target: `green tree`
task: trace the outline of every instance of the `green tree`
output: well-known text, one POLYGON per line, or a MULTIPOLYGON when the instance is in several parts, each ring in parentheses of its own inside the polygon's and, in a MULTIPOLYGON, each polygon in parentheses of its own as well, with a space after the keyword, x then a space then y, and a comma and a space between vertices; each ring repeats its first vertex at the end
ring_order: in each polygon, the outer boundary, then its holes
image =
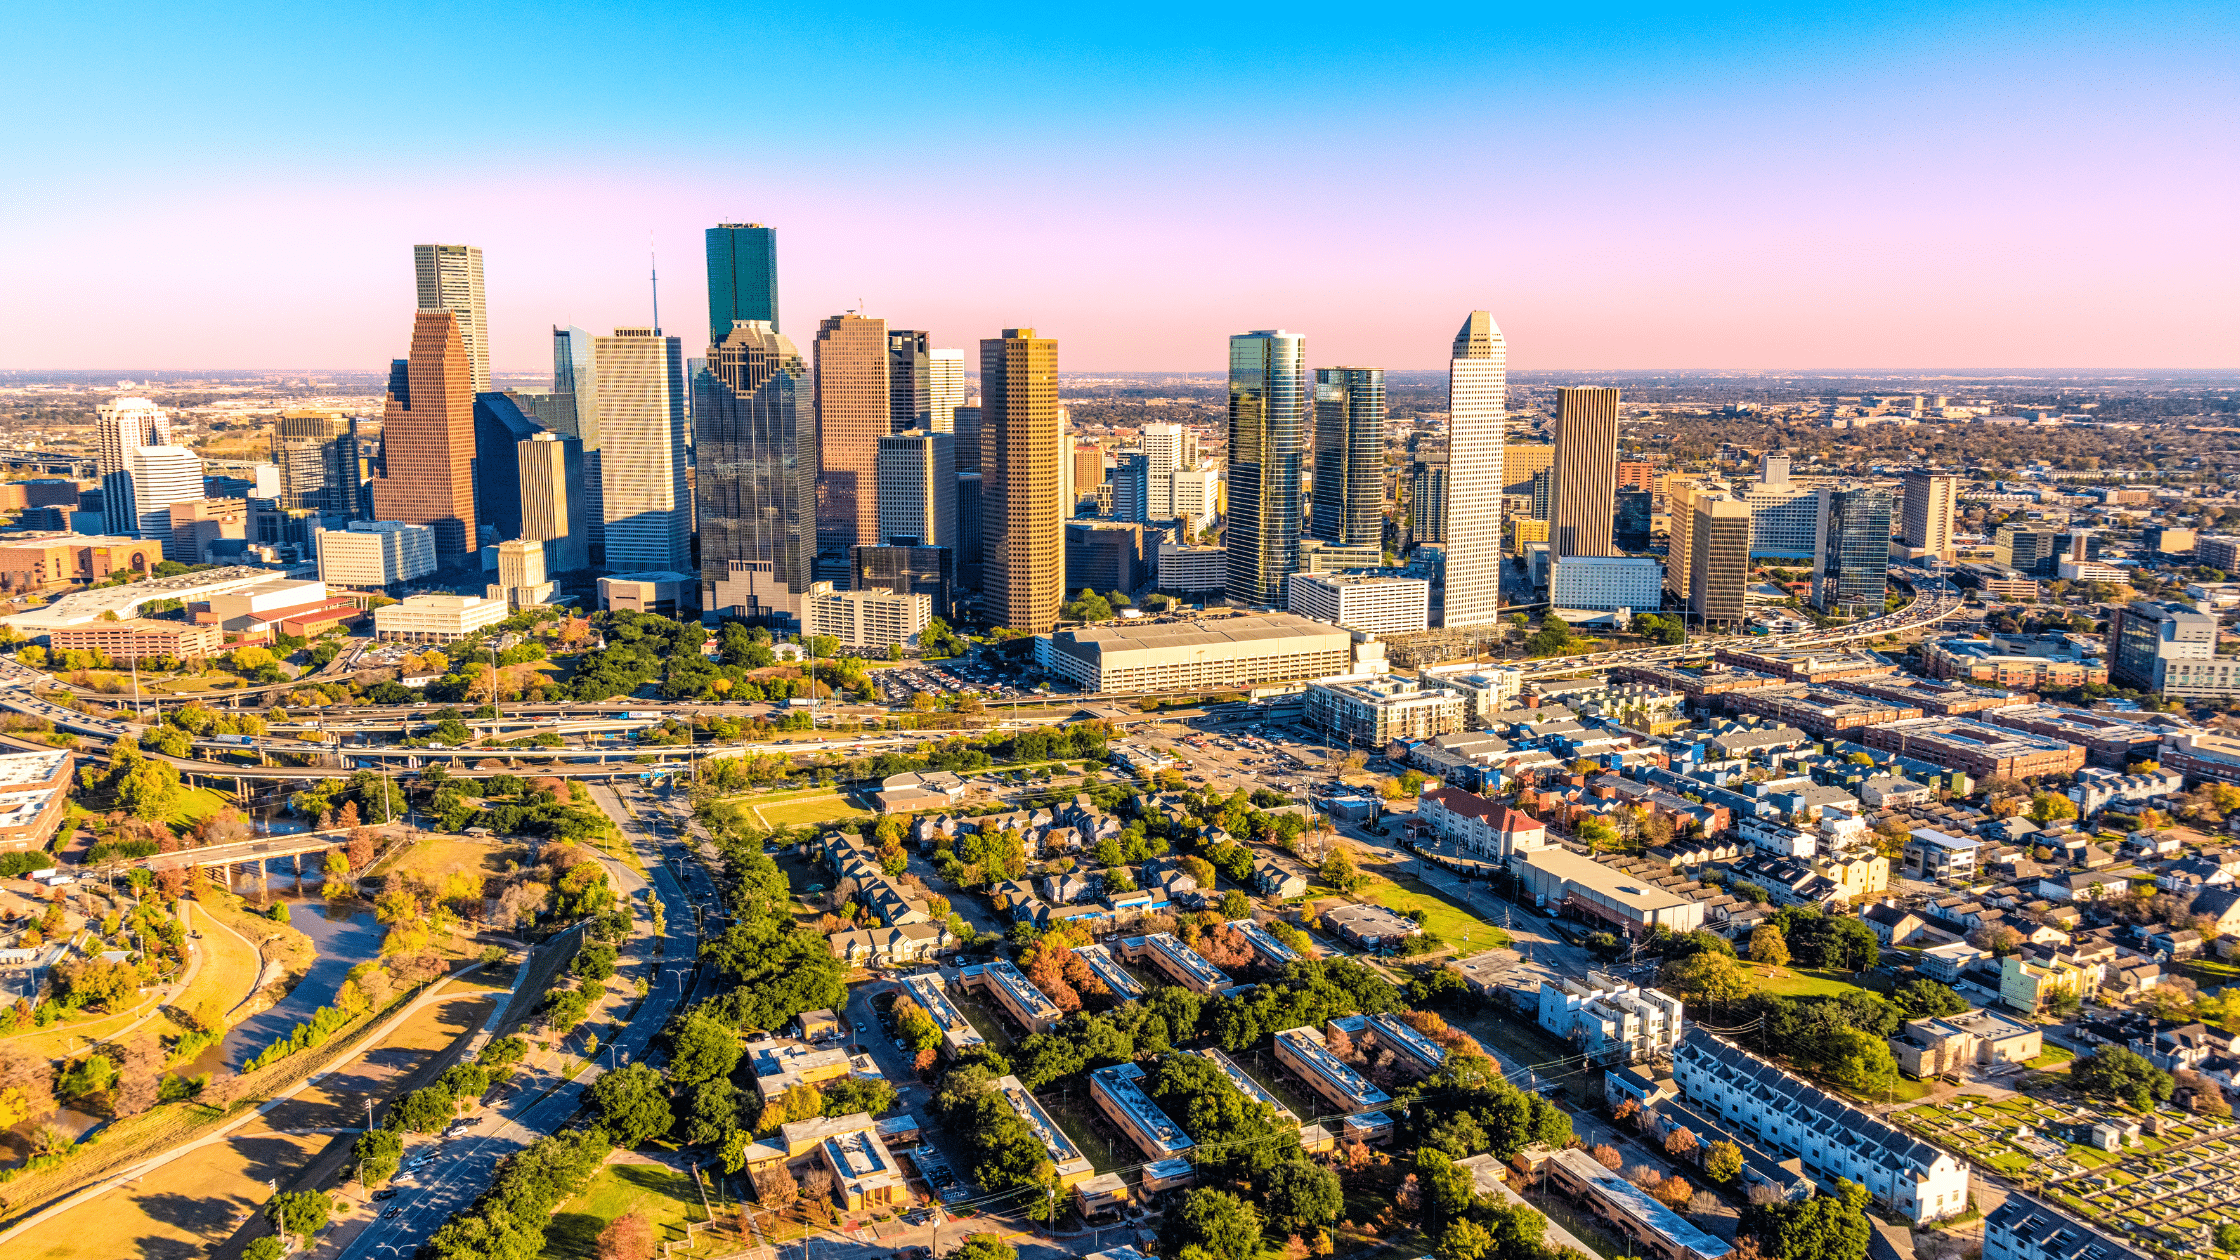
POLYGON ((1787 1260, 1866 1260, 1872 1228, 1864 1213, 1869 1197, 1863 1186, 1838 1178, 1836 1195, 1822 1195, 1799 1202, 1778 1201, 1744 1208, 1738 1232, 1756 1239, 1763 1254, 1787 1260))
POLYGON ((332 1210, 332 1203, 324 1193, 313 1191, 284 1191, 265 1201, 264 1215, 279 1234, 296 1236, 303 1248, 308 1248, 311 1237, 326 1226, 332 1210))
POLYGON ((659 1074, 641 1061, 619 1071, 605 1073, 591 1086, 591 1102, 601 1115, 601 1125, 618 1145, 632 1149, 667 1132, 675 1122, 666 1087, 659 1074))
POLYGON ((979 1233, 968 1236, 962 1245, 949 1253, 950 1260, 1017 1260, 1016 1249, 1002 1240, 1001 1235, 990 1233, 979 1233))
POLYGON ((2032 793, 2029 815, 2031 820, 2041 825, 2061 820, 2077 818, 2077 807, 2063 795, 2041 791, 2032 793))
POLYGON ((2174 1089, 2174 1080, 2170 1073, 2157 1068, 2136 1053, 2118 1046, 2102 1046, 2072 1063, 2069 1076, 2071 1086, 2090 1095, 2118 1100, 2140 1111, 2147 1111, 2156 1102, 2169 1099, 2174 1089))
POLYGON ((1484 1260, 1495 1245, 1493 1236, 1486 1228, 1465 1217, 1451 1221, 1440 1233, 1436 1253, 1440 1260, 1484 1260))
POLYGON ((1713 1181, 1722 1185, 1732 1183, 1743 1167, 1744 1159, 1740 1147, 1733 1142, 1721 1140, 1711 1143, 1704 1151, 1702 1163, 1705 1174, 1713 1181))
POLYGON ((1764 924, 1752 931, 1749 942, 1749 954, 1753 961, 1773 966, 1784 966, 1790 961, 1790 952, 1785 938, 1778 927, 1771 924, 1764 924))
POLYGON ((1327 886, 1342 893, 1350 893, 1360 886, 1362 880, 1345 849, 1333 847, 1319 870, 1321 881, 1327 886))
POLYGON ((423 1134, 436 1132, 449 1124, 456 1114, 454 1100, 449 1091, 438 1086, 430 1086, 410 1092, 393 1106, 388 1119, 392 1126, 423 1134))
POLYGON ((286 1246, 278 1235, 264 1235, 250 1241, 245 1247, 242 1253, 242 1260, 281 1260, 286 1254, 286 1246))
POLYGON ((1336 1174, 1328 1168, 1302 1160, 1290 1160, 1276 1165, 1266 1173, 1260 1196, 1271 1224, 1280 1234, 1310 1236, 1338 1219, 1344 1207, 1343 1191, 1336 1174))
POLYGON ((1168 1213, 1161 1239, 1174 1254, 1194 1260, 1202 1256, 1212 1260, 1257 1260, 1260 1251, 1261 1221, 1257 1211, 1241 1197, 1222 1190, 1201 1187, 1188 1190, 1179 1205, 1168 1213))
POLYGON ((1895 1084, 1899 1072, 1887 1042, 1883 1038, 1855 1029, 1839 1029, 1823 1040, 1818 1050, 1823 1068, 1833 1080, 1861 1096, 1870 1097, 1885 1092, 1895 1084))
POLYGON ((1969 1004, 1947 985, 1928 979, 1917 979, 1900 986, 1891 995, 1893 1001, 1910 1020, 1955 1014, 1969 1009, 1969 1004))
POLYGON ((728 1076, 735 1068, 743 1052, 737 1033, 703 1009, 695 1009, 682 1020, 671 1037, 672 1056, 668 1069, 670 1080, 680 1087, 694 1087, 704 1082, 728 1076))
POLYGON ((381 1184, 393 1176, 400 1162, 403 1148, 402 1139, 396 1132, 385 1129, 373 1129, 363 1134, 354 1145, 353 1154, 359 1165, 361 1184, 369 1187, 381 1184))

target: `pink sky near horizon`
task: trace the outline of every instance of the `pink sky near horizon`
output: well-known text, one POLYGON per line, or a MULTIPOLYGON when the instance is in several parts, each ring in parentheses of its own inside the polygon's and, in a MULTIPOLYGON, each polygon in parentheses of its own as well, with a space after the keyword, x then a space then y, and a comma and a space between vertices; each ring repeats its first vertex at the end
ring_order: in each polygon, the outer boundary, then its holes
POLYGON ((2238 366, 2225 285, 2188 242, 2215 235, 2211 223, 2171 224, 2117 252, 2082 257, 2064 245, 2124 231, 2127 195, 2074 194, 2059 215, 2022 216, 1985 204, 1902 204, 1872 196, 1790 199, 1683 217, 1616 198, 1596 209, 1522 197, 1505 199, 1470 231, 1454 231, 1451 205, 1352 207, 1310 203, 1247 215, 1249 234, 1219 208, 1182 207, 1155 194, 1055 188, 1020 196, 1016 219, 989 221, 982 199, 908 204, 814 184, 761 193, 716 179, 562 181, 481 176, 406 189, 235 186, 192 197, 169 215, 164 268, 124 251, 63 247, 64 239, 134 241, 132 206, 86 208, 30 238, 55 246, 16 260, 22 303, 0 319, 13 368, 376 368, 404 350, 414 303, 411 244, 438 239, 482 246, 495 370, 545 371, 552 323, 602 330, 648 319, 647 229, 661 254, 663 324, 696 354, 706 338, 702 229, 718 221, 761 221, 779 228, 781 307, 787 333, 806 344, 820 317, 856 307, 955 347, 1021 324, 1059 338, 1064 371, 1221 370, 1227 334, 1277 325, 1307 335, 1310 362, 1407 369, 1440 367, 1457 324, 1475 306, 1493 311, 1517 369, 2216 368, 2238 366), (283 283, 242 262, 278 262, 283 283))

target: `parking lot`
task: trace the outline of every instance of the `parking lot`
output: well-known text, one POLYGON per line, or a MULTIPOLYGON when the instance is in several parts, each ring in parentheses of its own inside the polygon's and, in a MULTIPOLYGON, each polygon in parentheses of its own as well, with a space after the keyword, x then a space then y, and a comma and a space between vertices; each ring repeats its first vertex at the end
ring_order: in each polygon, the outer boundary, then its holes
POLYGON ((926 693, 938 698, 947 695, 976 695, 984 700, 1009 699, 1035 694, 1013 670, 976 651, 967 656, 938 661, 899 664, 873 673, 883 703, 908 706, 917 694, 926 693))

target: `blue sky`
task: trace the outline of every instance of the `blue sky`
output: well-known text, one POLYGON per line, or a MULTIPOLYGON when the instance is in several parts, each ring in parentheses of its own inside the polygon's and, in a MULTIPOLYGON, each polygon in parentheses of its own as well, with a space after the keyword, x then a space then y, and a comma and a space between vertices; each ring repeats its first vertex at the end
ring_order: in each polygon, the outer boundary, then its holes
POLYGON ((1362 21, 1359 9, 1205 7, 1033 13, 892 6, 847 14, 753 6, 125 6, 19 13, 0 67, 11 170, 0 363, 17 367, 358 366, 387 359, 409 325, 411 243, 464 240, 486 248, 497 367, 535 367, 552 321, 596 327, 641 320, 648 233, 665 258, 665 310, 699 308, 699 229, 723 219, 778 225, 788 332, 855 304, 954 345, 1024 322, 1061 337, 1068 369, 1209 368, 1227 331, 1281 325, 1306 331, 1313 360, 1431 366, 1467 309, 1492 309, 1521 367, 2234 367, 2235 10, 2231 5, 1456 7, 1362 21))

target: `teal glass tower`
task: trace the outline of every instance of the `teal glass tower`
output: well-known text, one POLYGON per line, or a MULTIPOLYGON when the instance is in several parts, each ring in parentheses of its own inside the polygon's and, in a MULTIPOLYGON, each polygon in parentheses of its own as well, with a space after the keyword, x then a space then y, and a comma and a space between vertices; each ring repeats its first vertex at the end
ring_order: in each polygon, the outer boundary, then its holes
POLYGON ((721 343, 730 333, 738 320, 766 322, 773 333, 780 330, 775 229, 758 224, 723 224, 706 230, 706 255, 710 316, 710 343, 721 343))
POLYGON ((1383 370, 1371 367, 1317 368, 1314 391, 1315 436, 1313 506, 1310 537, 1342 546, 1381 546, 1383 542, 1383 499, 1385 394, 1383 370))
POLYGON ((1229 603, 1248 606, 1280 606, 1288 576, 1297 569, 1302 517, 1301 495, 1305 416, 1309 388, 1303 363, 1303 337, 1281 330, 1259 330, 1230 338, 1228 383, 1229 463, 1226 593, 1229 603))

